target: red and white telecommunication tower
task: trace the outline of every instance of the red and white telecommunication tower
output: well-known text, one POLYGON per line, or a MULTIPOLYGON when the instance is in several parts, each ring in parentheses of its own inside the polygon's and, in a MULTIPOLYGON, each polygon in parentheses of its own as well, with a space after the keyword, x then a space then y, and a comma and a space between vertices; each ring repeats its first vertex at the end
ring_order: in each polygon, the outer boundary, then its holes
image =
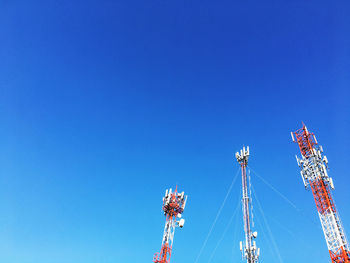
POLYGON ((187 198, 184 194, 184 192, 180 193, 177 192, 177 186, 173 193, 171 188, 166 190, 165 195, 163 199, 163 210, 165 217, 166 215, 166 220, 162 242, 161 251, 155 254, 153 261, 155 263, 169 263, 171 255, 175 229, 178 225, 181 229, 184 225, 185 220, 181 218, 183 212, 186 204, 187 198))
POLYGON ((327 158, 323 153, 322 146, 319 145, 314 134, 308 131, 305 125, 303 123, 303 127, 295 132, 291 132, 292 140, 298 144, 302 155, 302 159, 299 159, 296 155, 297 162, 301 170, 301 176, 306 189, 309 185, 312 191, 325 237, 332 262, 333 263, 350 263, 350 252, 348 243, 338 214, 331 194, 330 189, 334 189, 333 181, 331 177, 329 177, 327 172, 328 166, 328 162, 327 158))
POLYGON ((257 262, 260 254, 260 249, 256 247, 256 243, 253 239, 257 238, 257 232, 252 232, 251 228, 250 207, 251 202, 250 191, 248 191, 250 184, 248 183, 248 179, 246 170, 248 164, 249 150, 249 145, 246 150, 244 146, 241 151, 236 153, 236 158, 241 166, 242 178, 242 197, 243 217, 245 236, 245 243, 240 242, 240 249, 243 255, 246 259, 248 263, 253 263, 257 262))

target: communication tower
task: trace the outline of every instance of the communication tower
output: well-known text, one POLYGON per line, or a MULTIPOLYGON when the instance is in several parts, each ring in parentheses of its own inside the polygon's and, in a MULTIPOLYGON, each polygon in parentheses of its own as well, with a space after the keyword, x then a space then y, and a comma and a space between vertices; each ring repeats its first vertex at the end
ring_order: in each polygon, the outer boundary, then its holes
POLYGON ((181 216, 184 210, 186 204, 187 198, 184 194, 184 192, 180 193, 177 192, 177 186, 173 193, 171 188, 166 190, 165 195, 163 199, 163 210, 166 220, 162 242, 161 251, 155 254, 153 260, 154 263, 169 263, 170 261, 174 236, 175 228, 178 227, 183 228, 185 220, 181 216))
POLYGON ((251 202, 251 198, 248 189, 249 187, 246 169, 248 164, 249 150, 249 145, 247 148, 243 147, 240 152, 236 152, 236 158, 241 166, 242 178, 242 197, 243 217, 245 236, 245 241, 240 241, 240 249, 242 252, 243 257, 245 257, 248 263, 253 263, 257 262, 260 254, 260 249, 256 247, 256 243, 253 239, 257 238, 257 232, 252 232, 251 227, 250 208, 251 202))
POLYGON ((297 163, 301 170, 301 175, 305 188, 311 188, 315 201, 318 213, 328 248, 332 262, 333 263, 350 263, 350 252, 348 243, 338 214, 331 194, 330 189, 334 189, 334 186, 332 178, 328 176, 327 170, 328 168, 328 162, 327 158, 323 153, 323 148, 318 143, 314 134, 308 131, 305 125, 303 123, 303 127, 295 132, 291 132, 292 140, 298 144, 302 157, 300 160, 296 155, 297 163))

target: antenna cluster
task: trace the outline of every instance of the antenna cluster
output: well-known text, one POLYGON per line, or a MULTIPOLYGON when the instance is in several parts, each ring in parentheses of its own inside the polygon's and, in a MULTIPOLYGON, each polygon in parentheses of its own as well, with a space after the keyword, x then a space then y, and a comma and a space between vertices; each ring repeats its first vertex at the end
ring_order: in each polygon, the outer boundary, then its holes
POLYGON ((246 147, 248 148, 242 147, 244 148, 239 151, 241 152, 236 152, 235 156, 236 156, 237 161, 242 165, 244 163, 248 164, 249 152, 249 146, 246 147))
POLYGON ((186 204, 187 198, 188 197, 184 195, 184 192, 178 194, 176 189, 174 193, 173 193, 171 187, 169 190, 167 189, 163 198, 163 210, 165 215, 170 216, 175 216, 180 215, 181 217, 181 214, 184 210, 186 204))

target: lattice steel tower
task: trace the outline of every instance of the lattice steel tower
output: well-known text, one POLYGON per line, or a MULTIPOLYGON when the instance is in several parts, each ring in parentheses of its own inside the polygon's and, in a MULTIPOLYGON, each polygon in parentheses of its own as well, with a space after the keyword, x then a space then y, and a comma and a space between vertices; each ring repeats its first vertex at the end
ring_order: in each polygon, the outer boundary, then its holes
POLYGON ((350 252, 348 243, 338 214, 331 194, 330 189, 334 189, 333 181, 331 177, 329 177, 327 172, 328 166, 328 162, 327 158, 323 153, 322 146, 319 145, 314 134, 308 131, 304 124, 303 127, 295 132, 291 132, 292 140, 298 144, 302 155, 302 159, 296 158, 301 171, 301 176, 306 189, 310 186, 315 200, 317 209, 328 248, 332 262, 333 263, 350 263, 350 252))
POLYGON ((154 263, 169 263, 170 261, 174 236, 175 229, 178 225, 181 229, 184 225, 185 220, 180 217, 183 212, 186 204, 187 198, 184 194, 184 192, 180 193, 177 192, 177 186, 173 193, 171 188, 166 190, 165 195, 163 199, 163 210, 165 217, 166 215, 166 220, 162 242, 161 251, 155 254, 153 260, 154 263))
POLYGON ((244 146, 241 151, 236 153, 236 158, 241 166, 242 178, 242 197, 243 217, 245 236, 245 240, 244 244, 240 241, 240 249, 242 252, 243 257, 245 257, 248 263, 253 263, 257 262, 260 254, 260 249, 256 247, 256 243, 253 239, 257 237, 257 232, 252 232, 251 227, 250 208, 251 202, 250 191, 248 191, 250 187, 248 183, 248 179, 246 169, 248 164, 249 150, 248 146, 246 150, 244 146))

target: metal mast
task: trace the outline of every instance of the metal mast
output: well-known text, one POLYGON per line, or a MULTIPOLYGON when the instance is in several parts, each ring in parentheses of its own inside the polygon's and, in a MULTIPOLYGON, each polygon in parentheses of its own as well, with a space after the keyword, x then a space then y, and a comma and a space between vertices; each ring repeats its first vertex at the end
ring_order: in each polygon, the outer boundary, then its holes
POLYGON ((177 192, 177 186, 173 193, 171 188, 166 190, 165 195, 163 199, 163 207, 164 215, 166 216, 166 220, 162 242, 161 251, 155 254, 153 260, 154 263, 169 263, 170 261, 171 254, 174 235, 175 227, 180 227, 181 229, 184 225, 185 220, 180 218, 183 212, 186 204, 187 198, 184 194, 184 192, 180 193, 177 192), (177 218, 179 219, 177 222, 177 218))
POLYGON ((327 174, 328 162, 327 157, 323 153, 322 146, 319 145, 314 134, 309 132, 303 123, 303 127, 295 132, 291 132, 292 140, 297 143, 301 151, 302 159, 296 158, 301 171, 301 175, 305 188, 310 187, 312 191, 323 230, 330 255, 332 263, 350 263, 350 252, 348 243, 338 214, 329 188, 334 189, 333 180, 327 174))
POLYGON ((257 262, 260 253, 260 249, 256 247, 256 242, 252 239, 257 237, 257 232, 251 232, 250 207, 251 202, 248 189, 249 188, 247 176, 246 169, 248 163, 249 151, 249 145, 246 150, 244 146, 241 151, 236 153, 236 158, 241 166, 242 176, 242 199, 243 213, 243 217, 245 236, 245 243, 240 242, 240 249, 242 252, 243 257, 247 258, 247 263, 253 263, 257 262))

